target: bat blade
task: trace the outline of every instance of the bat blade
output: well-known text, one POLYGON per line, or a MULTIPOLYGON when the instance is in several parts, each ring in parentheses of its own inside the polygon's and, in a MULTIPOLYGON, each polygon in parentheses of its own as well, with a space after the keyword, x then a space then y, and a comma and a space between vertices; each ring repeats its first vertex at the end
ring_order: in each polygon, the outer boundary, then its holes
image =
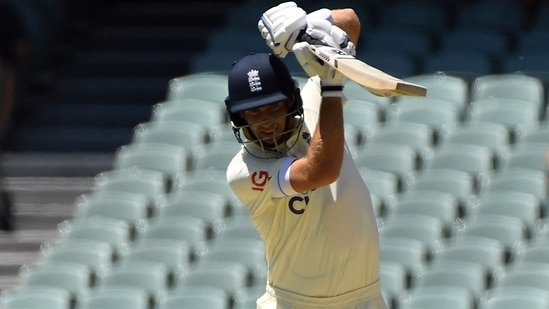
POLYGON ((310 50, 325 63, 331 66, 350 79, 356 82, 367 90, 376 95, 384 97, 401 96, 405 95, 412 96, 426 96, 427 89, 423 86, 400 79, 384 72, 358 59, 351 55, 347 54, 343 51, 332 47, 320 45, 311 45, 310 50))

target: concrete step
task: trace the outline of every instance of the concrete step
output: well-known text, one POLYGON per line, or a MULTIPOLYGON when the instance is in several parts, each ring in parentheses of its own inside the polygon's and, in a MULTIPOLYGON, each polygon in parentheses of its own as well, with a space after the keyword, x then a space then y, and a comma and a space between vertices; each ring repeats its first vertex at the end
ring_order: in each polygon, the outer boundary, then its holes
MULTIPOLYGON (((69 220, 74 217, 75 209, 75 201, 78 196, 93 190, 93 177, 59 177, 13 176, 22 172, 11 164, 10 174, 3 179, 3 186, 10 194, 14 203, 13 210, 15 222, 15 230, 11 232, 0 232, 0 290, 6 290, 15 288, 22 282, 19 273, 21 267, 41 263, 41 247, 46 244, 56 242, 59 237, 58 225, 65 220, 69 220)), ((27 155, 26 159, 34 158, 37 162, 48 162, 51 167, 36 170, 43 174, 47 171, 55 173, 54 165, 62 165, 59 159, 54 162, 53 158, 39 160, 36 154, 32 156, 27 155)), ((12 164, 22 158, 12 155, 12 164)), ((24 174, 33 170, 29 168, 24 174)), ((20 160, 20 166, 24 165, 20 160)))
MULTIPOLYGON (((35 152, 21 153, 10 152, 0 155, 1 161, 1 169, 5 177, 14 177, 10 180, 14 186, 19 182, 26 182, 30 180, 21 177, 60 177, 61 179, 71 177, 84 178, 78 181, 87 182, 89 177, 93 177, 101 172, 112 169, 112 165, 114 157, 114 153, 51 153, 35 152)), ((87 183, 81 183, 82 188, 86 188, 87 183)), ((36 184, 37 179, 46 179, 44 178, 36 178, 34 182, 36 184)), ((74 185, 80 185, 77 183, 71 183, 74 185)))
MULTIPOLYGON (((114 153, 118 147, 122 146, 131 142, 133 132, 131 127, 126 128, 97 126, 92 127, 74 126, 59 126, 50 127, 30 126, 21 126, 12 139, 11 151, 58 153, 72 153, 93 152, 114 153)), ((139 124, 136 121, 135 125, 139 124)))

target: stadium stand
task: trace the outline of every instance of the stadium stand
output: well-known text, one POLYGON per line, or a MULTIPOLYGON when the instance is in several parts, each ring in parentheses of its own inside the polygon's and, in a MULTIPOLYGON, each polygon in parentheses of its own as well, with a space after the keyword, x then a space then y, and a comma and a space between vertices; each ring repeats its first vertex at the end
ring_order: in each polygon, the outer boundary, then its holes
POLYGON ((521 286, 513 286, 509 288, 501 287, 497 287, 489 291, 489 295, 483 299, 479 306, 480 309, 489 309, 502 308, 500 309, 514 308, 517 306, 526 306, 533 309, 538 308, 547 308, 549 301, 548 297, 545 291, 534 288, 530 288, 521 286))
POLYGON ((392 262, 386 261, 382 261, 380 267, 380 280, 384 287, 383 291, 386 302, 391 308, 395 308, 398 297, 401 295, 402 291, 406 289, 406 273, 404 267, 400 264, 392 262))
MULTIPOLYGON (((463 79, 456 76, 447 75, 441 72, 442 73, 433 75, 427 74, 408 76, 405 79, 411 82, 420 84, 428 88, 428 91, 426 95, 427 98, 435 98, 453 101, 463 110, 465 110, 469 102, 469 88, 467 82, 463 79)), ((399 101, 401 98, 395 98, 395 101, 399 101)))
MULTIPOLYGON (((434 261, 426 271, 416 278, 416 280, 413 284, 417 291, 421 291, 423 288, 430 287, 455 287, 465 289, 469 295, 468 297, 463 297, 463 301, 468 301, 471 299, 477 299, 483 292, 486 288, 487 283, 482 267, 478 264, 461 261, 434 261)), ((414 299, 413 295, 410 299, 414 299)))
POLYGON ((115 308, 128 309, 132 308, 139 309, 146 309, 149 305, 147 294, 142 290, 136 288, 126 287, 114 287, 110 288, 94 288, 89 290, 86 294, 79 298, 78 303, 78 309, 107 308, 115 308))
MULTIPOLYGON (((20 269, 20 264, 0 265, 0 271, 11 273, 8 281, 1 284, 0 306, 7 309, 24 308, 78 309, 105 308, 166 309, 186 307, 236 309, 252 307, 264 288, 265 266, 262 241, 247 214, 224 180, 224 168, 238 147, 224 113, 227 75, 232 59, 250 52, 242 49, 213 59, 198 59, 214 52, 237 29, 254 27, 257 18, 267 5, 256 1, 208 1, 183 3, 174 1, 81 1, 77 4, 59 0, 42 7, 43 0, 14 1, 24 13, 37 45, 42 52, 29 82, 29 90, 19 110, 19 120, 5 149, 13 153, 40 152, 107 153, 107 164, 98 165, 81 190, 87 192, 64 204, 40 190, 32 200, 38 214, 49 204, 64 209, 65 218, 56 217, 47 241, 40 238, 30 245, 0 235, 0 253, 34 252, 39 256, 20 269), (204 25, 204 11, 213 4, 220 8, 214 13, 220 24, 204 25), (187 118, 190 108, 201 107, 204 118, 196 122, 200 111, 187 118), (250 19, 237 14, 242 8, 250 19), (79 26, 65 32, 68 24, 79 26)), ((483 0, 479 5, 460 7, 457 1, 419 1, 425 9, 412 16, 411 2, 394 0, 389 6, 378 0, 356 4, 369 28, 361 36, 359 57, 391 73, 429 87, 427 98, 390 98, 374 96, 350 81, 344 91, 350 101, 346 107, 347 139, 365 182, 369 185, 380 228, 383 293, 392 309, 445 308, 466 309, 547 308, 549 304, 548 268, 549 194, 544 160, 549 144, 548 120, 549 66, 546 55, 543 9, 531 29, 525 29, 515 15, 496 1, 483 0), (403 17, 398 21, 417 32, 413 46, 394 39, 395 25, 386 25, 392 7, 403 17), (372 37, 393 32, 387 50, 372 37), (431 14, 440 25, 425 24, 421 14, 431 14), (533 88, 519 92, 522 81, 533 88), (396 47, 409 48, 395 54, 396 47)), ((8 165, 9 184, 16 188, 24 172, 8 165)), ((16 190, 16 207, 25 207, 28 190, 23 185, 16 190)), ((294 62, 292 69, 301 87, 306 80, 294 62)), ((314 8, 332 3, 305 1, 304 6, 314 8)))
POLYGON ((53 309, 64 309, 69 308, 71 301, 69 293, 63 289, 59 288, 42 286, 40 287, 27 287, 21 288, 17 291, 11 292, 3 296, 1 304, 6 309, 26 308, 35 309, 47 307, 53 309))
POLYGON ((439 308, 443 306, 450 309, 469 309, 474 308, 474 302, 473 298, 466 288, 464 288, 457 286, 427 286, 415 289, 408 297, 406 300, 401 302, 398 308, 407 309, 434 308, 439 308))
POLYGON ((192 286, 190 287, 186 286, 178 290, 171 291, 169 294, 158 302, 158 309, 165 309, 190 308, 201 308, 224 309, 230 308, 229 305, 229 299, 226 292, 220 288, 216 288, 208 286, 192 286))

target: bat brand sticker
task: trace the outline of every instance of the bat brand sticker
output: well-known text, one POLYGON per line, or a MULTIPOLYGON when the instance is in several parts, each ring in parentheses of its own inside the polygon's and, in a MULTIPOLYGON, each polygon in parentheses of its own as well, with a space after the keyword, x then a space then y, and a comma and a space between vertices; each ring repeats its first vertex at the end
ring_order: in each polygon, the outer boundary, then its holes
POLYGON ((345 56, 347 55, 344 51, 337 49, 333 49, 332 51, 340 55, 345 56))
POLYGON ((327 55, 321 51, 320 50, 318 56, 323 59, 327 62, 330 62, 330 57, 331 56, 327 55))

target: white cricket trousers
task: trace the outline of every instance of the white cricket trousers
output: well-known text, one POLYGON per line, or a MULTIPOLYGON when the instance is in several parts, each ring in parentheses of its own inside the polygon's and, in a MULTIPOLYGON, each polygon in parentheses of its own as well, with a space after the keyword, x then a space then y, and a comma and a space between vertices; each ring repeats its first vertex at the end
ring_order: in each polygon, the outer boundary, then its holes
POLYGON ((273 289, 270 285, 267 285, 266 292, 257 301, 257 309, 347 309, 388 309, 384 299, 379 282, 358 290, 334 297, 328 298, 316 298, 303 296, 277 289, 273 289))

